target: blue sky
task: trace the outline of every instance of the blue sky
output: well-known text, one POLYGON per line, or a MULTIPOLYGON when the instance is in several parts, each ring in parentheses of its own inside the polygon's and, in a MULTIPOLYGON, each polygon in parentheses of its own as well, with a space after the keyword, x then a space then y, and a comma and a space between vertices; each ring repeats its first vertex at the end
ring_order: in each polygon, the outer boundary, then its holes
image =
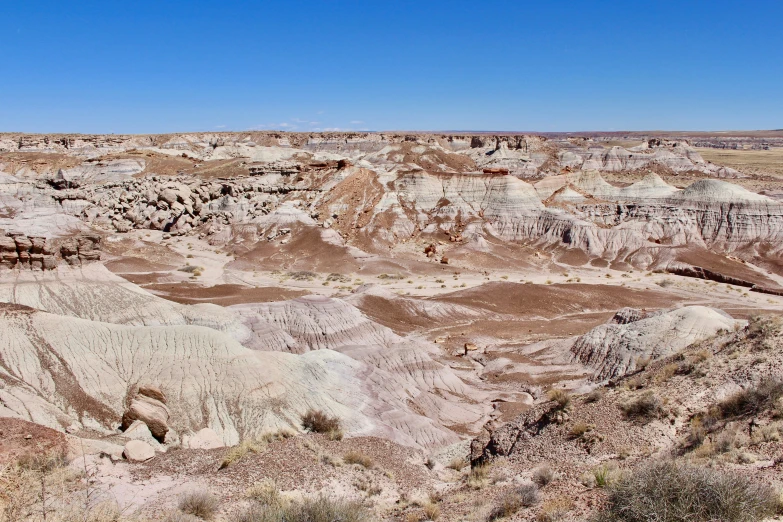
POLYGON ((302 1, 79 1, 1 1, 0 9, 0 131, 46 132, 125 133, 266 129, 307 131, 328 129, 553 131, 675 129, 696 130, 783 128, 783 1, 539 1, 302 1))

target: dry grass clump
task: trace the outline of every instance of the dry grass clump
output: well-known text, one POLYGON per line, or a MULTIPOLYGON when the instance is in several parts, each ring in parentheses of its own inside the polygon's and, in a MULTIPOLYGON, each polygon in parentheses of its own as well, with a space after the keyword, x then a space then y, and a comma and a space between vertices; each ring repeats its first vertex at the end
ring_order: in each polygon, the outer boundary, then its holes
POLYGON ((571 398, 569 393, 564 390, 560 389, 552 389, 547 392, 547 396, 549 400, 555 402, 558 409, 563 410, 569 406, 571 402, 571 398))
POLYGON ((708 416, 708 420, 719 420, 736 417, 755 414, 766 408, 771 408, 778 399, 783 396, 783 381, 775 378, 766 378, 757 385, 734 394, 720 402, 709 411, 708 416))
POLYGON ((251 500, 265 506, 277 506, 282 504, 282 500, 279 489, 275 481, 270 479, 266 479, 261 482, 255 483, 246 490, 246 497, 251 500))
POLYGON ((594 429, 594 426, 580 421, 573 424, 568 434, 569 438, 573 439, 577 439, 582 437, 586 434, 594 429))
POLYGON ((758 349, 768 349, 774 346, 770 339, 772 337, 779 336, 783 330, 783 319, 773 316, 764 316, 754 315, 749 318, 747 330, 748 338, 755 341, 755 347, 758 349))
POLYGON ((332 417, 319 410, 310 409, 302 416, 301 420, 303 428, 308 431, 325 434, 336 433, 341 433, 341 428, 339 419, 335 417, 332 417))
POLYGON ((229 448, 221 463, 219 469, 224 469, 238 462, 249 453, 259 453, 264 449, 264 444, 254 439, 245 439, 237 445, 229 448))
POLYGON ((422 506, 426 520, 432 521, 436 521, 440 516, 441 512, 440 507, 437 503, 431 502, 427 502, 422 506))
POLYGON ((487 518, 490 522, 511 516, 524 507, 529 507, 534 505, 539 501, 538 488, 535 484, 525 484, 514 490, 503 494, 496 503, 490 512, 487 518))
POLYGON ((455 457, 448 463, 447 467, 456 471, 460 471, 466 467, 470 463, 463 457, 455 457))
POLYGON ((371 458, 367 455, 360 452, 355 451, 351 451, 343 455, 343 462, 350 465, 353 464, 359 465, 365 468, 369 469, 373 467, 373 462, 371 458))
POLYGON ((194 516, 203 520, 212 520, 218 511, 219 505, 217 499, 208 492, 198 491, 194 491, 182 495, 179 500, 178 507, 181 512, 194 516))
POLYGON ((544 502, 544 503, 540 512, 537 517, 537 522, 556 522, 564 519, 573 507, 573 502, 571 499, 564 497, 557 497, 544 502))
POLYGON ((490 464, 479 464, 472 467, 467 477, 467 482, 468 486, 474 489, 480 489, 487 485, 490 468, 490 464))
POLYGON ((620 471, 616 465, 612 463, 604 464, 592 470, 592 474, 595 486, 601 488, 607 487, 620 479, 621 475, 620 471))
POLYGON ((597 388, 585 395, 584 400, 585 403, 595 403, 601 400, 605 395, 605 391, 601 388, 597 388))
POLYGON ((648 421, 661 416, 664 413, 662 401, 651 391, 647 391, 638 397, 620 406, 620 407, 627 418, 648 421))
POLYGON ((67 466, 67 460, 61 451, 51 451, 46 453, 24 454, 15 461, 0 467, 0 522, 13 522, 25 520, 56 520, 72 518, 78 520, 101 516, 112 507, 116 512, 116 504, 96 502, 95 496, 85 489, 85 482, 81 481, 80 473, 67 466))
POLYGON ((770 486, 755 483, 736 473, 724 473, 714 469, 693 467, 669 461, 659 461, 648 465, 622 478, 608 488, 608 500, 606 506, 595 518, 595 522, 707 522, 711 521, 734 522, 755 522, 775 513, 779 506, 779 500, 770 486))
POLYGON ((233 522, 370 522, 371 518, 369 513, 359 503, 319 496, 313 499, 304 499, 297 501, 292 501, 278 505, 264 505, 255 503, 229 520, 233 522))
POLYGON ((532 475, 532 480, 536 485, 540 487, 544 487, 553 481, 555 477, 555 472, 548 465, 544 464, 535 469, 532 475))

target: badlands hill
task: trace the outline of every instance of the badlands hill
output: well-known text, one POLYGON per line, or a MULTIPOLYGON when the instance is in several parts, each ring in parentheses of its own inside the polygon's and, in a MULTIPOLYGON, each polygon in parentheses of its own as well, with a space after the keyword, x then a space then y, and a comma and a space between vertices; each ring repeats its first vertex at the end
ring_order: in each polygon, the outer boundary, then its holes
POLYGON ((266 520, 281 494, 289 508, 320 497, 349 502, 360 520, 584 520, 612 503, 612 488, 657 459, 727 470, 753 481, 778 486, 779 315, 783 305, 783 199, 775 172, 739 169, 706 161, 700 151, 723 147, 752 153, 778 147, 777 135, 634 134, 296 133, 249 132, 135 136, 0 134, 0 459, 3 520, 101 520, 107 510, 144 520, 198 520, 180 500, 199 490, 215 498, 214 520, 266 520), (724 402, 744 392, 747 402, 731 410, 724 402))

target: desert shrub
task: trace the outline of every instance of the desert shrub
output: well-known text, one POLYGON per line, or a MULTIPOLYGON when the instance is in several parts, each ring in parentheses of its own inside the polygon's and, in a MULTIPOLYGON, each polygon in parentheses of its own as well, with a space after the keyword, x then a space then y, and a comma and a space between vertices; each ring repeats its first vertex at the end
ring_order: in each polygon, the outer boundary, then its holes
POLYGON ((468 461, 463 457, 456 457, 451 460, 447 467, 456 471, 460 471, 468 465, 468 461))
POLYGON ((405 279, 405 276, 398 274, 386 274, 384 273, 377 276, 378 279, 387 280, 400 280, 405 279))
POLYGON ((595 518, 595 522, 707 522, 712 521, 733 522, 748 522, 761 520, 777 511, 779 501, 771 488, 767 485, 757 484, 737 473, 724 473, 714 469, 693 467, 669 461, 659 461, 648 465, 622 478, 608 488, 608 500, 606 506, 595 518))
POLYGON ((294 272, 288 272, 288 277, 297 281, 310 281, 317 277, 316 273, 308 271, 298 271, 294 272))
POLYGON ((325 280, 328 282, 332 282, 351 283, 351 277, 342 274, 336 273, 330 273, 325 280))
POLYGON ((571 399, 570 394, 564 390, 560 389, 551 389, 547 394, 548 399, 556 403, 556 407, 561 410, 566 408, 570 405, 571 399))
POLYGON ((306 499, 288 502, 280 505, 263 505, 255 503, 233 517, 231 522, 369 522, 371 519, 368 513, 359 503, 332 499, 322 496, 312 499, 306 499))
POLYGON ((340 431, 340 421, 335 417, 331 417, 325 413, 319 410, 310 409, 301 418, 302 425, 305 430, 317 433, 327 434, 330 432, 335 432, 340 431))
POLYGON ((273 431, 263 432, 260 438, 263 442, 268 443, 287 439, 296 436, 296 432, 290 429, 284 428, 273 431))
POLYGON ((626 417, 630 419, 649 420, 659 417, 663 412, 663 406, 661 401, 652 391, 648 391, 636 398, 620 406, 626 417))
POLYGON ((570 439, 575 439, 580 438, 593 429, 594 427, 583 422, 577 422, 572 425, 568 435, 570 439))
POLYGON ((326 436, 328 440, 334 441, 338 441, 342 440, 344 436, 344 432, 340 429, 334 429, 336 430, 331 430, 326 433, 326 436))
POLYGON ((68 465, 68 461, 65 452, 61 451, 51 451, 43 453, 26 453, 20 456, 17 460, 17 465, 24 470, 44 473, 48 473, 68 465))
POLYGON ((666 288, 671 286, 675 283, 671 280, 669 279, 664 279, 654 283, 663 288, 666 288))
POLYGON ((597 388, 585 395, 584 402, 587 403, 594 403, 599 401, 605 396, 605 391, 601 388, 597 388))
POLYGON ((515 492, 508 492, 501 495, 488 514, 487 519, 490 522, 509 517, 517 512, 522 506, 522 505, 518 496, 515 492))
POLYGON ((555 474, 553 470, 549 466, 545 464, 535 469, 532 476, 532 480, 536 485, 540 487, 544 487, 550 483, 554 480, 555 474))
POLYGON ((671 363, 662 367, 658 372, 655 377, 656 383, 662 383, 667 381, 673 377, 678 371, 679 365, 676 363, 671 363))
POLYGON ((539 501, 538 488, 536 485, 531 483, 523 485, 512 491, 504 493, 495 504, 488 515, 488 520, 491 521, 509 517, 524 507, 529 507, 534 505, 539 501))
POLYGON ((281 498, 279 489, 275 481, 270 479, 267 479, 261 482, 255 483, 246 490, 246 497, 262 505, 268 506, 266 505, 276 506, 281 504, 281 498))
POLYGON ((690 423, 689 431, 686 442, 687 446, 691 448, 695 448, 703 443, 707 435, 707 431, 702 422, 701 418, 695 416, 690 423))
POLYGON ((178 507, 182 512, 199 518, 203 520, 212 520, 218 510, 218 500, 208 492, 199 491, 195 491, 182 495, 179 500, 178 507))
POLYGON ((359 465, 365 468, 372 468, 373 462, 371 458, 365 454, 355 451, 351 451, 343 455, 343 461, 347 464, 354 464, 359 465))
POLYGON ((783 397, 783 381, 776 378, 766 378, 757 385, 753 387, 740 391, 732 395, 720 402, 710 410, 709 415, 712 419, 724 419, 755 414, 766 408, 772 408, 779 397, 783 397))
POLYGON ((773 347, 773 345, 767 341, 771 337, 780 335, 783 328, 783 321, 780 317, 754 315, 749 318, 748 326, 747 330, 748 334, 748 338, 755 340, 757 347, 765 349, 773 347))
POLYGON ((606 487, 618 480, 620 476, 620 472, 616 465, 608 464, 604 464, 592 470, 595 486, 601 488, 606 487))
POLYGON ((467 477, 467 484, 474 489, 480 489, 487 484, 490 467, 488 464, 480 464, 472 467, 467 477))
POLYGON ((424 504, 423 508, 424 514, 426 518, 424 519, 431 521, 435 521, 439 518, 440 514, 440 508, 438 504, 431 502, 429 502, 424 504))
POLYGON ((569 499, 565 497, 557 497, 547 501, 543 504, 540 512, 537 517, 537 522, 556 522, 564 519, 573 506, 573 502, 569 499))

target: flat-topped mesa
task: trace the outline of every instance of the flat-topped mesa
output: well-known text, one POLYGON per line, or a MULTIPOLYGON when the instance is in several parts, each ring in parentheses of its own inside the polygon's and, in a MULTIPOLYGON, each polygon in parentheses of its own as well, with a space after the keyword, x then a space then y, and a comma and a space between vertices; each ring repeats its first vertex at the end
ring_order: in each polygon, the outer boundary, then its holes
POLYGON ((19 233, 7 233, 0 230, 0 268, 38 270, 54 270, 62 260, 71 265, 78 266, 85 262, 100 261, 100 245, 101 237, 97 235, 84 234, 71 238, 56 240, 40 237, 29 236, 19 233))

